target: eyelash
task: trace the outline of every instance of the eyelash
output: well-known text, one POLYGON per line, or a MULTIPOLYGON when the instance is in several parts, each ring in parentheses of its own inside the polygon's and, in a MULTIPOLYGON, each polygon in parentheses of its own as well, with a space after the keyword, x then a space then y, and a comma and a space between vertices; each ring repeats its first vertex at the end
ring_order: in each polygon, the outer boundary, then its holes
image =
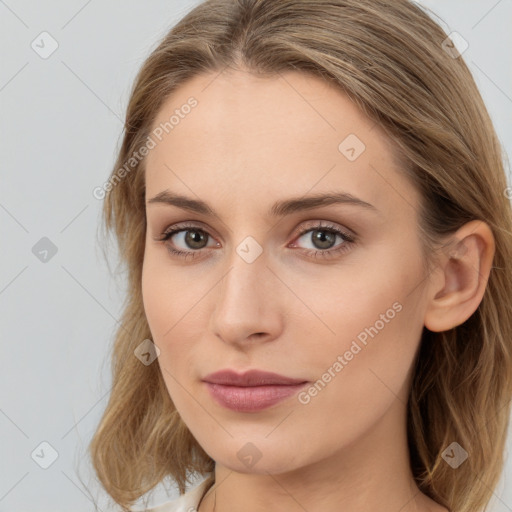
MULTIPOLYGON (((353 244, 356 243, 356 237, 347 233, 339 228, 329 223, 325 224, 320 223, 316 225, 301 229, 296 238, 300 238, 305 234, 312 231, 323 231, 338 235, 342 238, 343 242, 337 249, 314 250, 305 250, 307 254, 315 258, 330 258, 348 251, 353 244)), ((208 232, 196 225, 185 223, 165 230, 156 240, 161 242, 165 242, 170 239, 173 235, 185 231, 196 231, 211 237, 208 232)), ((167 248, 171 254, 181 258, 186 258, 190 256, 195 259, 195 253, 200 253, 203 249, 187 251, 172 248, 168 246, 167 248)))

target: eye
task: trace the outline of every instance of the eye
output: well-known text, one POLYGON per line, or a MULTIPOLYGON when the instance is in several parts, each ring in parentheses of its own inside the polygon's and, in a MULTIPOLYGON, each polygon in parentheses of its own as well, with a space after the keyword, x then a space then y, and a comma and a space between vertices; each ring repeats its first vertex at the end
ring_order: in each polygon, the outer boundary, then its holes
MULTIPOLYGON (((194 258, 198 252, 207 247, 207 241, 210 236, 207 232, 193 224, 183 224, 178 226, 174 226, 165 231, 158 240, 164 242, 171 240, 173 245, 167 245, 168 251, 177 256, 186 258, 187 257, 194 258), (177 249, 172 246, 176 245, 181 246, 183 249, 177 249)), ((220 244, 214 242, 213 246, 219 246, 220 244)))
MULTIPOLYGON (((355 236, 344 231, 336 226, 329 223, 323 224, 320 221, 320 224, 317 223, 311 227, 306 227, 302 228, 298 239, 304 238, 305 241, 310 243, 313 247, 308 250, 307 254, 316 257, 329 257, 337 255, 340 253, 348 251, 355 242, 355 236), (342 240, 336 248, 336 239, 342 240)), ((298 246, 294 242, 291 246, 298 246)))
MULTIPOLYGON (((323 224, 319 221, 312 221, 302 228, 296 240, 303 238, 314 246, 304 251, 306 255, 316 258, 320 257, 324 258, 333 257, 349 250, 356 241, 355 236, 330 223, 323 224), (342 242, 335 245, 338 238, 342 242)), ((169 227, 157 240, 163 242, 172 242, 166 245, 170 253, 178 257, 193 259, 201 255, 203 249, 210 247, 221 247, 218 242, 208 245, 208 239, 213 237, 196 225, 186 223, 169 227)), ((294 242, 287 247, 299 247, 294 242)))

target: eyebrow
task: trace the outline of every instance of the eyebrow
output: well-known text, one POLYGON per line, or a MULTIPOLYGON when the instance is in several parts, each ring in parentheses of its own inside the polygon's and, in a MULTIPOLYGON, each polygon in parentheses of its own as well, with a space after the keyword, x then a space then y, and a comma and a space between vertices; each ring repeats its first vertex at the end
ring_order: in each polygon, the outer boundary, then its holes
MULTIPOLYGON (((337 193, 318 194, 305 197, 294 198, 278 201, 273 204, 268 213, 268 217, 281 217, 292 214, 299 211, 308 210, 324 206, 335 204, 346 204, 360 207, 373 212, 378 213, 379 211, 375 206, 348 193, 344 192, 335 192, 337 193)), ((147 204, 163 204, 172 205, 190 211, 209 216, 219 217, 213 208, 203 201, 190 198, 164 190, 152 198, 147 201, 147 204)))

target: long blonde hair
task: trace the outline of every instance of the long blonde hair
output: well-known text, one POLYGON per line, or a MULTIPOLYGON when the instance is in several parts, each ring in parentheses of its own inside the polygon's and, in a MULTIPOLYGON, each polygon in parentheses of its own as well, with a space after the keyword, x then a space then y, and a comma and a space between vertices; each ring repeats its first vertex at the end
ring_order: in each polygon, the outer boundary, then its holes
POLYGON ((143 64, 131 92, 121 147, 105 193, 103 214, 106 231, 115 235, 119 250, 119 261, 127 271, 127 294, 112 353, 113 390, 90 447, 93 466, 106 491, 125 510, 166 477, 172 478, 183 494, 192 474, 204 474, 214 469, 214 461, 204 452, 181 419, 170 398, 157 364, 143 365, 133 352, 142 341, 151 337, 142 302, 141 277, 146 230, 144 158, 127 169, 126 162, 147 142, 152 122, 166 98, 194 74, 219 72, 228 67, 243 67, 263 76, 272 76, 288 69, 311 73, 336 85, 365 113, 386 130, 404 164, 403 171, 421 193, 420 227, 426 261, 430 267, 441 239, 474 218, 488 223, 495 237, 496 251, 484 296, 477 310, 466 322, 448 331, 437 333, 424 329, 408 403, 408 437, 411 467, 420 491, 455 512, 476 512, 487 505, 501 474, 512 393, 512 312, 510 304, 512 287, 512 217, 504 166, 506 158, 474 80, 462 57, 457 55, 446 34, 426 10, 407 0, 207 0, 190 11, 166 36, 143 64), (443 460, 442 453, 455 440, 469 453, 467 460, 455 470, 443 460))

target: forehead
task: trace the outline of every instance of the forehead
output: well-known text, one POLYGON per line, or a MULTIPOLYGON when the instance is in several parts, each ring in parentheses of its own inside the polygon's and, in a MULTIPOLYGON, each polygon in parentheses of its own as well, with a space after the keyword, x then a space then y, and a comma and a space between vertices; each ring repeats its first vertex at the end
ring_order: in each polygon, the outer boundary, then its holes
POLYGON ((212 201, 230 198, 232 204, 249 200, 261 206, 272 203, 275 199, 303 195, 312 192, 346 191, 391 214, 397 209, 414 206, 418 198, 411 184, 400 174, 391 138, 369 118, 339 89, 312 75, 291 71, 268 78, 258 77, 244 70, 198 75, 183 84, 165 101, 152 126, 152 137, 157 144, 147 155, 146 176, 146 196, 151 197, 166 189, 212 201))

